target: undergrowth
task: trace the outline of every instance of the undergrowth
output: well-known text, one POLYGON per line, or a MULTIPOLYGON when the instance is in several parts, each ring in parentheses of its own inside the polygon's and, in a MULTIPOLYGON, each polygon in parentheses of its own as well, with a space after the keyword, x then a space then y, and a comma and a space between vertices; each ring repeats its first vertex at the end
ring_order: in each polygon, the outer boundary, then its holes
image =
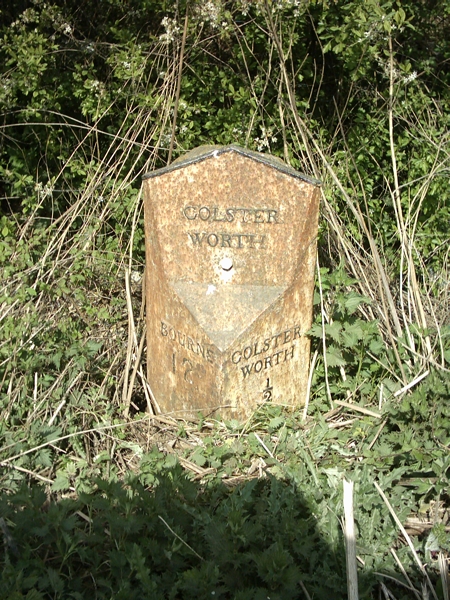
POLYGON ((448 598, 450 425, 448 416, 450 347, 449 270, 449 8, 446 2, 323 2, 220 0, 167 3, 160 0, 90 3, 33 0, 23 3, 5 2, 1 9, 0 88, 0 464, 1 598, 22 598, 344 598, 348 592, 344 528, 343 482, 353 482, 359 598, 448 598), (141 285, 145 268, 141 176, 198 145, 235 143, 274 155, 323 182, 309 393, 305 406, 292 414, 275 405, 260 408, 247 423, 226 422, 207 414, 192 420, 157 414, 145 377, 144 318, 141 285))

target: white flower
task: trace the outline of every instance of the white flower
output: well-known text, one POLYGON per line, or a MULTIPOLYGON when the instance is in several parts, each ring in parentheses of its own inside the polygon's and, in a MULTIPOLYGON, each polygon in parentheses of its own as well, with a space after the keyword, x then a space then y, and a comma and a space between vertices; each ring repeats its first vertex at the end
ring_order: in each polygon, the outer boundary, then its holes
POLYGON ((164 28, 166 32, 159 36, 160 41, 164 43, 169 44, 175 39, 176 35, 180 32, 180 28, 177 24, 176 19, 170 19, 167 17, 163 17, 161 24, 164 28))
MULTIPOLYGON (((217 29, 219 26, 219 21, 221 14, 221 3, 216 0, 209 0, 205 3, 197 5, 197 17, 201 23, 208 23, 212 27, 217 29)), ((222 27, 224 27, 224 23, 222 23, 222 27)))
POLYGON ((40 198, 44 199, 52 196, 54 191, 53 187, 49 184, 48 183, 44 185, 40 182, 39 182, 35 184, 34 188, 40 198))
POLYGON ((417 72, 415 71, 412 72, 412 73, 407 76, 408 77, 403 78, 403 82, 406 84, 407 84, 415 80, 418 76, 417 72))
POLYGON ((169 148, 169 147, 171 140, 171 135, 169 134, 162 134, 160 138, 160 142, 161 148, 169 148))

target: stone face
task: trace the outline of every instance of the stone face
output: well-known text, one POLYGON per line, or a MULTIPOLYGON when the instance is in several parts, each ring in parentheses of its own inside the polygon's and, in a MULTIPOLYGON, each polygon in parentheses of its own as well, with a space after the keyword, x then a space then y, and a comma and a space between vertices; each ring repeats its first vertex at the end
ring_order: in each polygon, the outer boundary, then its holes
POLYGON ((311 327, 319 199, 319 183, 293 170, 278 159, 251 152, 235 146, 198 148, 168 167, 146 175, 144 179, 146 258, 147 354, 148 381, 161 411, 183 415, 210 414, 214 411, 226 418, 246 419, 261 403, 269 402, 295 407, 304 404, 309 369, 309 340, 304 334, 311 327))

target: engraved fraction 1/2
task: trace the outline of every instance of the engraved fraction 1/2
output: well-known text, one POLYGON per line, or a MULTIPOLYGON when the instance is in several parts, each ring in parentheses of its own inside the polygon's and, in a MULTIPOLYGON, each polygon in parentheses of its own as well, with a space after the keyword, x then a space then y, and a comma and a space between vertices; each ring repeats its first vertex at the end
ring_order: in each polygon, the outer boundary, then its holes
POLYGON ((267 378, 266 383, 266 387, 263 391, 263 400, 264 402, 268 402, 272 400, 272 398, 273 386, 270 386, 270 382, 269 378, 267 378))
MULTIPOLYGON (((194 366, 192 362, 187 358, 183 358, 182 363, 183 368, 184 366, 184 380, 193 385, 193 381, 190 374, 194 371, 194 366)), ((176 367, 176 353, 172 353, 172 371, 175 375, 177 370, 176 367)))

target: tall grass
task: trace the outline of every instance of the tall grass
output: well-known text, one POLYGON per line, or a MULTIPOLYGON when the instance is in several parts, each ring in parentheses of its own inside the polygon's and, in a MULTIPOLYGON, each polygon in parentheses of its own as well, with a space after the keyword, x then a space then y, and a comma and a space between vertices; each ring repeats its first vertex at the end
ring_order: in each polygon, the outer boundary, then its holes
MULTIPOLYGON (((440 127, 445 111, 445 101, 431 95, 419 78, 414 83, 414 101, 409 101, 400 75, 399 56, 391 33, 387 33, 373 86, 363 89, 361 81, 346 85, 344 100, 327 93, 325 72, 330 55, 317 31, 314 77, 306 101, 299 91, 303 65, 309 61, 308 48, 299 56, 297 23, 267 0, 243 12, 239 2, 217 22, 197 12, 175 15, 170 40, 156 34, 146 45, 137 73, 122 81, 119 95, 86 119, 46 108, 45 119, 30 116, 22 121, 0 125, 2 144, 14 143, 14 132, 27 128, 38 141, 40 155, 28 211, 20 207, 2 214, 5 233, 0 287, 2 332, 0 364, 3 489, 16 490, 23 479, 53 485, 70 460, 83 461, 86 474, 101 452, 107 452, 122 474, 133 455, 133 436, 125 433, 138 412, 160 413, 145 376, 146 353, 143 296, 140 289, 145 269, 141 175, 165 164, 195 146, 206 143, 238 143, 274 153, 323 182, 318 261, 319 320, 324 337, 313 353, 309 411, 323 395, 323 386, 332 411, 343 398, 369 409, 380 409, 386 399, 395 403, 434 371, 449 373, 450 266, 448 240, 427 224, 429 196, 439 195, 450 167, 449 131, 440 127), (342 287, 367 299, 358 308, 358 318, 375 324, 386 351, 370 358, 383 367, 370 395, 338 391, 351 376, 345 362, 338 365, 338 381, 327 364, 328 327, 333 324, 333 290, 322 286, 320 267, 332 272, 341 269, 352 279, 342 287), (45 143, 47 130, 60 131, 64 140, 71 139, 72 150, 57 170, 46 162, 45 143), (222 102, 216 100, 223 92, 209 85, 200 69, 209 61, 221 74, 223 86, 230 85, 222 102), (374 102, 366 132, 350 125, 360 119, 359 108, 374 102), (231 121, 233 100, 248 108, 239 123, 231 121), (330 107, 326 119, 317 107, 326 97, 330 107), (110 116, 122 115, 111 131, 110 116), (409 143, 413 150, 408 157, 405 149, 409 143), (76 190, 72 181, 83 182, 76 190)), ((319 28, 316 16, 305 11, 298 17, 319 28)), ((13 192, 5 192, 6 199, 14 206, 13 192)), ((77 485, 72 479, 67 485, 73 492, 77 485)), ((447 216, 445 200, 438 207, 447 216)))

